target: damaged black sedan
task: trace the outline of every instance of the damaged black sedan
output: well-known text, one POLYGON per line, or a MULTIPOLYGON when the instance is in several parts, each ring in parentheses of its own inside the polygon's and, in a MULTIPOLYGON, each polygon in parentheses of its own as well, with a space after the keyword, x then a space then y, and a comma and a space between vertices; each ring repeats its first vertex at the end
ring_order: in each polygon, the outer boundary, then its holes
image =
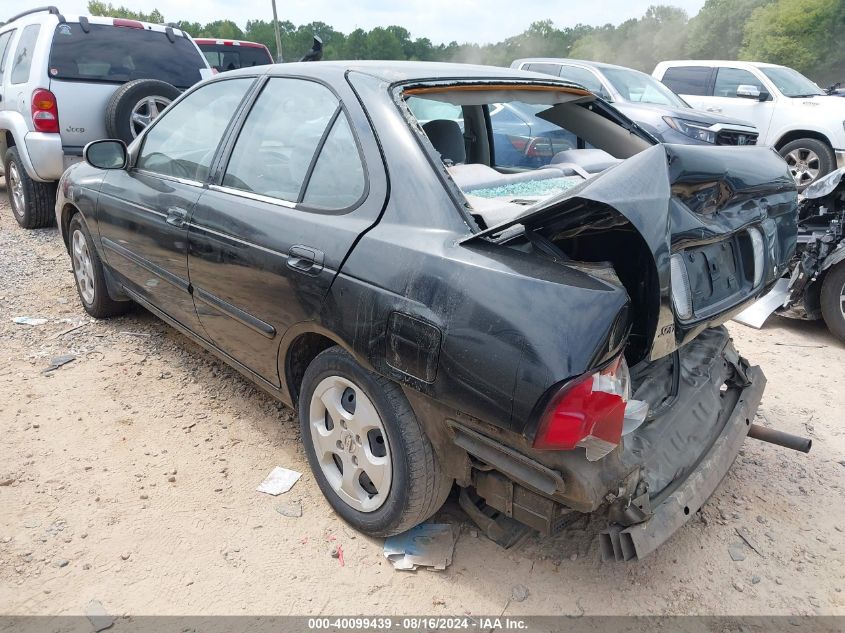
POLYGON ((701 507, 729 468, 749 431, 764 388, 765 376, 736 352, 722 324, 768 290, 782 274, 795 248, 796 190, 784 162, 770 149, 663 146, 611 107, 578 86, 544 76, 487 67, 414 63, 329 62, 266 67, 226 73, 185 93, 127 149, 117 140, 88 145, 86 160, 63 176, 56 210, 84 308, 96 318, 120 314, 134 300, 209 349, 284 403, 298 407, 303 444, 316 480, 331 506, 363 533, 382 536, 404 531, 435 513, 457 481, 463 506, 483 521, 509 517, 549 534, 579 513, 603 511, 610 522, 602 541, 605 556, 626 559, 650 553, 701 507), (513 112, 536 119, 536 125, 513 125, 513 112))

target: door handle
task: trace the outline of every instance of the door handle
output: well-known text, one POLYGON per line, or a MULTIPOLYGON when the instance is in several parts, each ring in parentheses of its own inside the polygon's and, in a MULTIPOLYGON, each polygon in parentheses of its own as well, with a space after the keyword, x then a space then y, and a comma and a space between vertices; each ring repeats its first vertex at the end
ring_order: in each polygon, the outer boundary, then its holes
POLYGON ((176 227, 183 227, 186 223, 188 213, 186 210, 178 207, 171 207, 167 209, 166 218, 166 223, 176 227))
POLYGON ((310 275, 318 275, 323 269, 324 256, 323 252, 308 246, 300 245, 294 245, 289 250, 287 260, 287 266, 295 271, 310 275))
POLYGON ((714 106, 706 107, 706 111, 711 112, 717 113, 721 113, 722 112, 722 108, 714 106))

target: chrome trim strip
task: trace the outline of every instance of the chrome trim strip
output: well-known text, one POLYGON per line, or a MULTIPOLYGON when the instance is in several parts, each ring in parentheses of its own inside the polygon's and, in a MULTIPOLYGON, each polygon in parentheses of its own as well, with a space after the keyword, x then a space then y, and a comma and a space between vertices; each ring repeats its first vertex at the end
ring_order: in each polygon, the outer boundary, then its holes
POLYGON ((173 176, 150 171, 135 167, 131 170, 142 175, 159 178, 172 181, 189 186, 201 189, 205 187, 204 183, 199 181, 181 178, 173 176))
POLYGON ((209 185, 209 189, 213 191, 237 196, 252 200, 263 202, 291 209, 296 209, 296 204, 288 201, 238 189, 219 185, 209 185))

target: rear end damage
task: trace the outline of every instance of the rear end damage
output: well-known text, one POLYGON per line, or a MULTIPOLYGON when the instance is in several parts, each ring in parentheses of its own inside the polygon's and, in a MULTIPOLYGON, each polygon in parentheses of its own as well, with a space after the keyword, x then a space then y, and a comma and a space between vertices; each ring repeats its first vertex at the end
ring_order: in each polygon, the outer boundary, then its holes
MULTIPOLYGON (((794 251, 796 198, 794 186, 782 161, 766 148, 718 150, 681 146, 655 146, 555 198, 534 206, 517 219, 484 231, 467 242, 486 239, 521 250, 529 249, 624 287, 630 300, 624 358, 612 359, 551 386, 538 403, 515 447, 524 459, 497 456, 494 449, 457 431, 458 442, 476 459, 472 483, 489 507, 549 534, 579 512, 606 512, 609 526, 600 537, 604 559, 629 560, 650 554, 700 509, 728 471, 752 425, 766 382, 762 371, 739 356, 722 324, 766 291, 782 273, 794 251), (615 373, 627 364, 631 367, 625 380, 615 373)), ((770 441, 764 431, 754 435, 770 441)))

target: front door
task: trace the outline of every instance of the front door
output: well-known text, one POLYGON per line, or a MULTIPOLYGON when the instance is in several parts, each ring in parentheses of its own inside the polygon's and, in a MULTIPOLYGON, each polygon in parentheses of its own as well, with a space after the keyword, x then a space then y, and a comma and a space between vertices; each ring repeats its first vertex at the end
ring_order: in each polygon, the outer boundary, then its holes
POLYGON ((160 117, 146 134, 134 165, 130 169, 109 171, 106 175, 100 192, 97 218, 99 231, 107 264, 120 275, 127 288, 141 299, 149 302, 186 327, 198 331, 199 325, 190 292, 187 263, 187 222, 205 186, 211 163, 225 129, 252 82, 250 77, 211 83, 196 90, 160 117))
POLYGON ((278 352, 281 337, 292 324, 314 318, 337 271, 356 238, 377 219, 384 199, 368 189, 360 148, 348 114, 335 94, 319 82, 278 77, 269 79, 246 118, 220 177, 202 196, 192 217, 189 234, 189 266, 196 308, 203 327, 218 347, 271 383, 279 387, 278 352))
POLYGON ((736 96, 739 86, 748 85, 756 87, 760 92, 770 93, 770 89, 753 73, 745 69, 726 67, 717 67, 712 96, 692 98, 692 105, 699 107, 698 100, 703 101, 704 110, 730 117, 753 124, 758 130, 760 140, 759 144, 765 144, 774 110, 774 96, 770 96, 768 100, 764 101, 736 96))

